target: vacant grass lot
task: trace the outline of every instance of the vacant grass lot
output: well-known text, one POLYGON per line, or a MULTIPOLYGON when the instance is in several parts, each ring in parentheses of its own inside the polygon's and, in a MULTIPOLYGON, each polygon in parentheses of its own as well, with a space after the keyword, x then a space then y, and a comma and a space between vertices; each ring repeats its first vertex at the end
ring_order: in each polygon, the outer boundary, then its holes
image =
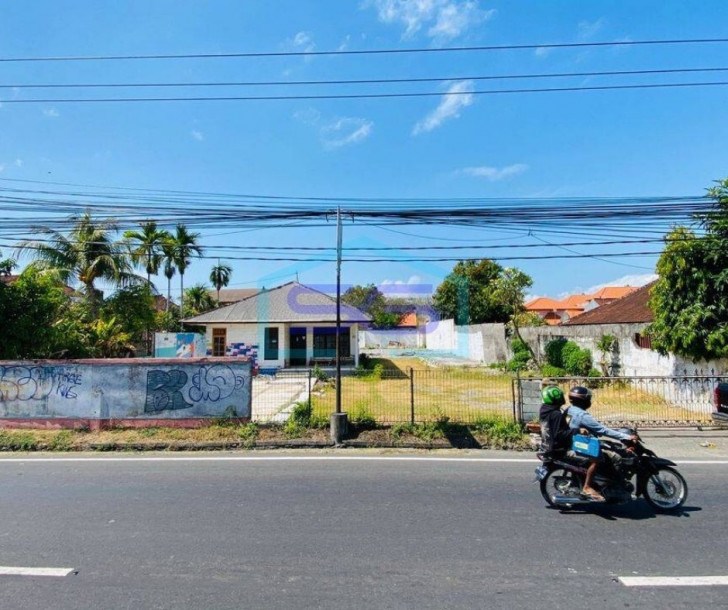
MULTIPOLYGON (((381 374, 362 377, 347 377, 342 379, 342 408, 349 413, 353 422, 370 416, 380 423, 407 422, 413 420, 419 422, 433 421, 445 416, 456 422, 473 423, 481 418, 495 415, 509 419, 513 417, 513 392, 511 375, 485 368, 430 368, 418 359, 382 360, 374 361, 382 366, 381 374)), ((607 422, 706 422, 710 421, 712 408, 708 399, 697 397, 693 402, 686 404, 672 395, 674 388, 668 384, 656 382, 616 383, 593 383, 594 405, 591 411, 594 416, 607 422)), ((335 386, 330 384, 317 384, 312 399, 314 415, 325 418, 335 410, 335 386)), ((568 393, 569 382, 564 382, 561 387, 568 393)))

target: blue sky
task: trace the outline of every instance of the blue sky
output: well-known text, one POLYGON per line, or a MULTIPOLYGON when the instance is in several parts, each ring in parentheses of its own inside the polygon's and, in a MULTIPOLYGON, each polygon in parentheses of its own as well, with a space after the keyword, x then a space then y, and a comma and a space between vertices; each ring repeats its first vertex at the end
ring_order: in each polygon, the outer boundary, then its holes
MULTIPOLYGON (((0 178, 161 189, 317 197, 538 197, 699 195, 716 179, 728 176, 728 87, 398 99, 308 100, 142 104, 11 104, 11 99, 65 93, 0 88, 0 178)), ((63 3, 39 0, 0 7, 0 57, 277 51, 309 51, 728 37, 728 5, 723 1, 567 1, 405 0, 147 1, 69 0, 63 3)), ((157 82, 392 78, 728 66, 728 45, 502 51, 482 53, 124 62, 0 63, 0 83, 157 82)), ((233 266, 232 287, 268 286, 296 278, 306 284, 333 284, 333 264, 226 260, 222 245, 335 246, 335 226, 327 228, 203 231, 202 244, 233 266)), ((632 257, 605 262, 592 259, 511 262, 534 277, 533 294, 555 295, 583 290, 631 275, 638 281, 653 270, 656 257, 632 257)), ((399 233, 354 222, 345 224, 345 245, 401 246, 464 244, 512 244, 515 249, 491 253, 518 255, 517 246, 554 236, 442 227, 406 227, 399 233)), ((437 285, 455 263, 344 263, 344 284, 411 282, 437 285)), ((386 90, 459 90, 548 85, 725 80, 722 74, 611 79, 601 78, 473 83, 462 77, 443 84, 388 86, 386 90)), ((195 261, 184 279, 187 286, 206 280, 214 260, 195 261)), ((269 94, 273 89, 255 88, 244 93, 269 94)))

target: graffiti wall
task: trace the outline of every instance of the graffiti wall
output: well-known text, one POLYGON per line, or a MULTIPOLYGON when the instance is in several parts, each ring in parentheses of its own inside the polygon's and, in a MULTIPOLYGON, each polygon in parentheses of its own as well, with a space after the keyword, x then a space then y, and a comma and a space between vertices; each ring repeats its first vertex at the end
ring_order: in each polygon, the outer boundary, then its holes
POLYGON ((146 419, 176 419, 233 416, 249 418, 251 414, 251 363, 238 358, 184 359, 135 359, 11 362, 0 362, 0 419, 37 418, 45 419, 70 418, 111 420, 146 419))

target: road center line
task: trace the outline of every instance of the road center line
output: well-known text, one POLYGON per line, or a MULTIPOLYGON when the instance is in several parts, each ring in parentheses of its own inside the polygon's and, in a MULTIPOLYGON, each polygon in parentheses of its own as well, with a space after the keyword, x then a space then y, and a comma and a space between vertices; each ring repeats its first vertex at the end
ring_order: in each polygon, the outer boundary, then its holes
POLYGON ((619 577, 619 581, 624 585, 628 587, 653 587, 676 586, 707 586, 728 585, 728 576, 677 576, 673 577, 619 577))
POLYGON ((20 567, 0 566, 0 575, 34 576, 51 577, 63 577, 67 576, 74 571, 74 568, 63 568, 41 567, 20 567))

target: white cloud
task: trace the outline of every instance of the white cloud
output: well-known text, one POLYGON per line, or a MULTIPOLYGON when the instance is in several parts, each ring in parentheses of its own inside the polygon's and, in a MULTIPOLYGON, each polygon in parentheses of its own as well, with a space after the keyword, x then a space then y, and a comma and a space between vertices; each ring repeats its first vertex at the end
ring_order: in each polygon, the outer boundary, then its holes
MULTIPOLYGON (((316 46, 311 33, 312 32, 300 31, 292 39, 288 41, 291 47, 298 51, 302 51, 305 53, 312 53, 315 49, 316 46)), ((311 57, 306 57, 306 62, 312 59, 311 57)))
POLYGON ((0 164, 0 173, 2 173, 3 172, 5 168, 5 164, 0 164))
POLYGON ((204 133, 198 130, 192 130, 191 133, 192 138, 193 138, 198 141, 203 141, 204 139, 204 133))
POLYGON ((634 274, 632 275, 626 275, 614 280, 595 285, 587 289, 585 292, 589 294, 596 292, 601 289, 608 286, 628 286, 639 287, 657 279, 659 277, 655 274, 634 274))
POLYGON ((351 39, 351 35, 347 35, 337 49, 339 51, 343 51, 347 50, 351 39))
POLYGON ((584 40, 590 39, 598 33, 603 27, 605 23, 605 19, 602 17, 593 22, 583 21, 578 24, 577 29, 577 35, 579 39, 584 40))
POLYGON ((474 177, 485 178, 493 182, 501 180, 524 172, 530 168, 527 164, 518 163, 500 168, 489 166, 481 166, 467 167, 457 171, 457 173, 463 174, 474 177))
POLYGON ((469 80, 454 82, 444 95, 438 107, 415 125, 412 132, 413 135, 417 135, 423 132, 428 132, 440 127, 443 122, 460 116, 460 110, 465 107, 469 106, 474 102, 474 97, 471 92, 473 88, 473 82, 469 80))
POLYGON ((331 150, 360 143, 370 136, 373 130, 374 122, 368 119, 359 117, 336 117, 332 119, 325 119, 318 110, 311 108, 295 112, 294 119, 316 128, 324 148, 331 150))
POLYGON ((362 142, 370 135, 374 124, 371 120, 353 117, 339 118, 321 127, 321 135, 324 146, 328 149, 333 149, 362 142))
POLYGON ((553 48, 549 47, 539 47, 534 51, 534 55, 539 58, 544 58, 551 54, 553 50, 553 48))
POLYGON ((409 277, 406 281, 386 279, 379 283, 381 286, 390 285, 418 285, 422 283, 421 277, 417 275, 414 275, 409 277))
POLYGON ((23 166, 24 162, 22 159, 18 158, 16 158, 14 162, 14 165, 19 168, 23 166))
POLYGON ((478 0, 365 0, 364 8, 374 7, 377 12, 379 20, 386 24, 400 24, 404 26, 403 38, 411 38, 425 26, 429 25, 427 35, 435 40, 442 42, 456 38, 470 28, 491 18, 496 13, 495 9, 487 10, 481 10, 478 0))
POLYGON ((49 118, 56 118, 60 116, 60 114, 56 108, 50 107, 52 108, 46 108, 42 110, 44 116, 48 117, 49 118))

